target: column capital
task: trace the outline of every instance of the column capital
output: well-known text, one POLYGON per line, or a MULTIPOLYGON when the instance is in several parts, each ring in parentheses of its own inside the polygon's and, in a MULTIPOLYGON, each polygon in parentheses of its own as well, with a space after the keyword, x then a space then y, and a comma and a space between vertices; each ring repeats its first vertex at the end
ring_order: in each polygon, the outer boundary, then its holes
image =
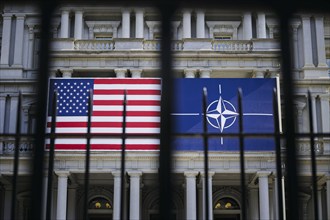
POLYGON ((192 9, 186 8, 184 9, 182 9, 182 13, 191 13, 192 11, 192 9))
POLYGON ((122 11, 120 12, 125 13, 130 13, 131 12, 131 8, 124 8, 120 10, 122 11))
POLYGON ((129 171, 127 172, 130 177, 138 177, 142 176, 142 172, 140 171, 129 171))
MULTIPOLYGON (((210 171, 209 170, 208 175, 209 178, 214 176, 215 174, 215 172, 214 171, 210 171)), ((204 172, 200 172, 201 177, 203 177, 204 179, 205 175, 204 172)))
POLYGON ((114 69, 115 74, 116 72, 116 77, 119 78, 125 78, 126 77, 127 69, 121 68, 117 68, 119 69, 114 69))
POLYGON ((262 177, 269 177, 269 175, 273 172, 269 171, 259 171, 258 170, 257 175, 259 178, 262 177))
POLYGON ((302 20, 305 21, 310 20, 311 16, 311 14, 302 14, 301 17, 302 20))
POLYGON ((193 68, 186 68, 188 69, 184 69, 184 74, 186 78, 195 78, 197 71, 197 69, 193 68))
POLYGON ((184 176, 187 177, 195 177, 200 173, 197 171, 186 171, 185 173, 184 171, 184 176))
POLYGON ((121 177, 121 173, 118 169, 118 171, 114 171, 110 173, 115 177, 121 177))
POLYGON ((55 171, 55 174, 59 177, 67 177, 71 174, 70 173, 69 171, 65 171, 57 170, 59 171, 55 171))
POLYGON ((72 77, 73 69, 60 69, 60 71, 61 71, 63 75, 61 76, 64 78, 71 78, 72 77))
POLYGON ((252 74, 252 78, 264 78, 265 76, 265 70, 253 70, 252 74))
POLYGON ((144 13, 145 11, 145 9, 143 8, 134 8, 134 12, 137 13, 144 13))
POLYGON ((200 68, 202 69, 199 69, 200 74, 200 78, 210 78, 212 71, 212 69, 204 68, 200 68))
POLYGON ((134 69, 130 69, 130 72, 132 76, 132 78, 141 78, 141 77, 143 70, 144 69, 132 68, 134 69))
POLYGON ((26 16, 26 14, 20 14, 22 13, 18 14, 15 14, 17 20, 24 20, 26 16))
POLYGON ((1 16, 3 17, 3 21, 6 20, 11 20, 13 15, 12 13, 5 13, 1 16))

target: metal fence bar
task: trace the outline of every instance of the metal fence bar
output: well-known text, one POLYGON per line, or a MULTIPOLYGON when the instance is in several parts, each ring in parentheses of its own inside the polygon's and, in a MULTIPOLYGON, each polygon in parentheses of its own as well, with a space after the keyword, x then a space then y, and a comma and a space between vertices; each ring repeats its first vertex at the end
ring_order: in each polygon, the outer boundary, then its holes
POLYGON ((53 94, 52 107, 52 113, 51 111, 52 116, 51 129, 50 143, 49 152, 48 171, 47 193, 46 208, 46 220, 51 220, 51 215, 52 195, 53 178, 54 168, 54 157, 55 141, 56 127, 57 107, 57 93, 55 90, 53 94))
POLYGON ((289 22, 291 14, 289 7, 283 7, 279 12, 281 46, 282 66, 282 70, 284 98, 284 103, 285 109, 284 114, 285 122, 284 127, 285 131, 286 151, 286 167, 287 171, 286 175, 287 183, 287 196, 288 202, 286 203, 288 207, 287 219, 296 219, 299 213, 298 210, 298 190, 297 161, 296 148, 295 137, 296 139, 295 130, 294 107, 293 99, 294 101, 293 90, 293 80, 291 72, 291 54, 289 34, 289 22))
POLYGON ((42 219, 41 212, 41 207, 43 207, 43 190, 44 158, 45 130, 46 117, 48 82, 48 77, 50 50, 50 42, 51 36, 50 29, 52 20, 52 16, 53 12, 56 7, 56 1, 40 1, 41 17, 41 33, 40 50, 39 59, 38 84, 38 94, 37 104, 38 108, 37 117, 37 122, 35 136, 35 145, 33 162, 32 188, 31 219, 36 220, 42 219))
POLYGON ((89 188, 90 168, 90 153, 91 129, 91 120, 92 112, 93 106, 92 108, 93 102, 93 92, 92 88, 89 92, 88 107, 88 116, 87 127, 87 131, 86 138, 87 136, 86 153, 85 170, 84 189, 84 208, 83 212, 84 214, 83 218, 86 220, 88 220, 89 219, 88 214, 88 192, 89 188))
POLYGON ((172 88, 173 82, 172 77, 172 56, 171 52, 172 36, 172 28, 171 17, 175 10, 175 8, 172 2, 163 0, 159 6, 161 17, 161 30, 162 34, 161 45, 161 66, 162 88, 162 92, 161 105, 162 109, 161 114, 160 148, 159 165, 159 177, 160 213, 160 220, 168 220, 172 219, 170 209, 171 211, 172 197, 172 176, 171 172, 172 168, 172 157, 171 128, 172 126, 170 114, 172 109, 172 88))
POLYGON ((18 176, 19 158, 19 147, 21 128, 21 116, 22 100, 22 96, 21 92, 19 92, 18 101, 17 113, 16 124, 15 144, 14 162, 13 171, 13 188, 12 192, 11 211, 11 219, 14 220, 16 219, 16 203, 17 183, 18 176))
POLYGON ((317 172, 315 156, 315 139, 314 132, 313 117, 313 113, 311 97, 311 93, 312 92, 308 91, 308 109, 309 123, 310 139, 311 159, 312 180, 312 187, 313 199, 314 215, 314 219, 317 220, 319 219, 318 206, 317 186, 317 172))
POLYGON ((203 132, 204 156, 204 183, 205 189, 204 193, 205 203, 205 219, 208 220, 209 218, 210 213, 209 212, 209 206, 210 206, 208 197, 209 193, 208 174, 209 168, 208 149, 209 151, 208 141, 207 130, 207 90, 204 86, 203 91, 203 98, 202 102, 203 116, 203 132))
POLYGON ((242 100, 242 96, 243 96, 241 88, 239 88, 238 91, 238 103, 239 123, 239 139, 240 159, 240 176, 241 194, 242 214, 242 220, 246 220, 247 219, 246 212, 246 198, 245 179, 245 172, 244 153, 244 136, 242 135, 244 131, 243 130, 243 119, 242 100))
POLYGON ((120 204, 120 220, 123 220, 124 218, 124 212, 125 202, 124 198, 125 192, 125 157, 126 143, 125 145, 126 139, 126 124, 127 106, 127 92, 125 89, 124 93, 123 108, 123 117, 122 132, 122 136, 121 159, 121 186, 120 197, 121 195, 120 204))
POLYGON ((282 192, 283 194, 282 187, 282 158, 281 153, 280 136, 280 132, 279 119, 280 121, 279 115, 278 94, 276 89, 274 87, 273 96, 273 102, 274 122, 274 130, 275 136, 274 136, 276 152, 276 161, 277 187, 278 207, 278 215, 277 217, 279 220, 283 220, 283 199, 282 192))

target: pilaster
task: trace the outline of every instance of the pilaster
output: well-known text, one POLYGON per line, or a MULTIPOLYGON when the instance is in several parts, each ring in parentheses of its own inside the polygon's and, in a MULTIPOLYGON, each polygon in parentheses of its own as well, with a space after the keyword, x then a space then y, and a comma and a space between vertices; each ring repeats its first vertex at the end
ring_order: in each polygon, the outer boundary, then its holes
POLYGON ((112 172, 112 174, 114 178, 114 186, 113 193, 114 191, 113 202, 113 220, 117 220, 120 219, 120 214, 121 194, 120 195, 121 189, 121 173, 119 172, 112 172))
POLYGON ((21 68, 24 66, 22 66, 23 58, 23 45, 24 35, 24 31, 25 15, 23 14, 16 14, 16 27, 15 38, 14 57, 13 66, 21 68))
POLYGON ((207 200, 209 207, 209 219, 212 220, 213 220, 213 203, 212 180, 213 175, 214 177, 215 172, 209 172, 208 175, 208 179, 206 184, 205 181, 205 174, 203 173, 201 173, 202 182, 203 194, 202 200, 203 202, 203 210, 202 208, 203 215, 203 219, 205 219, 205 214, 206 206, 205 205, 207 200), (207 198, 205 198, 205 189, 207 183, 208 185, 209 190, 207 198))
POLYGON ((266 38, 266 17, 264 12, 258 12, 257 15, 257 38, 266 38))
POLYGON ((34 25, 28 25, 29 34, 28 45, 28 68, 33 68, 34 51, 34 25))
POLYGON ((8 66, 9 64, 9 55, 11 39, 11 28, 12 18, 12 14, 8 14, 6 13, 2 15, 3 19, 3 25, 2 36, 1 55, 0 65, 3 66, 8 66))

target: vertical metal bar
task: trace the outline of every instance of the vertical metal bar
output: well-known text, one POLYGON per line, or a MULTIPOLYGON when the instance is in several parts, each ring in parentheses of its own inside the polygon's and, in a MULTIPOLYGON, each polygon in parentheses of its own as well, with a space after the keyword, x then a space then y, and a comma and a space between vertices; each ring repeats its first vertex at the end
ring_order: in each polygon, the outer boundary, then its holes
POLYGON ((161 45, 161 73, 162 79, 161 118, 160 146, 159 167, 159 181, 160 185, 159 189, 160 201, 160 220, 168 220, 172 219, 171 213, 172 195, 172 179, 171 168, 172 160, 171 156, 172 152, 171 133, 171 126, 172 126, 170 114, 172 109, 172 87, 173 83, 172 76, 172 59, 171 48, 172 28, 171 17, 175 10, 175 8, 171 0, 164 0, 161 5, 158 6, 161 13, 161 30, 162 34, 161 45))
POLYGON ((18 101, 17 111, 16 124, 15 144, 14 160, 13 173, 13 188, 12 192, 11 211, 11 219, 14 220, 16 219, 15 213, 16 207, 16 203, 17 183, 18 176, 19 158, 19 147, 21 128, 21 112, 22 100, 22 96, 21 92, 19 92, 18 101))
POLYGON ((238 101, 239 121, 239 139, 240 159, 240 177, 241 191, 242 197, 241 195, 242 213, 242 220, 246 220, 247 219, 246 212, 246 198, 245 179, 245 174, 244 155, 244 145, 243 126, 243 119, 242 100, 242 91, 240 87, 238 90, 238 101))
POLYGON ((89 92, 88 108, 88 112, 87 131, 87 138, 86 153, 85 170, 84 189, 84 219, 87 220, 89 219, 88 214, 88 193, 89 189, 90 161, 90 152, 91 128, 91 120, 93 105, 93 91, 92 88, 89 92))
POLYGON ((282 5, 286 7, 280 7, 279 13, 280 17, 280 27, 281 29, 280 34, 281 44, 282 76, 283 78, 282 83, 284 94, 284 103, 285 109, 284 114, 285 122, 284 126, 285 130, 286 150, 286 165, 287 173, 286 171, 287 179, 287 203, 287 219, 296 219, 299 215, 298 206, 298 188, 297 163, 295 136, 295 123, 294 108, 293 99, 294 101, 293 90, 294 86, 291 71, 291 55, 289 35, 289 21, 291 14, 290 6, 285 2, 283 1, 282 5))
POLYGON ((125 146, 126 136, 126 114, 127 96, 127 92, 125 89, 124 93, 123 108, 123 113, 122 136, 122 140, 121 159, 121 187, 120 198, 121 196, 120 203, 120 219, 123 220, 124 218, 124 213, 125 201, 124 197, 125 193, 125 152, 126 144, 125 146))
POLYGON ((47 100, 48 82, 49 58, 50 53, 49 49, 49 45, 51 37, 50 30, 52 18, 53 11, 56 7, 56 1, 40 1, 41 11, 42 14, 41 19, 41 36, 39 61, 38 84, 38 98, 37 102, 38 106, 36 131, 34 136, 35 138, 35 143, 33 163, 32 185, 32 189, 31 214, 30 219, 37 220, 42 219, 42 211, 41 207, 43 206, 43 190, 44 156, 45 133, 47 100))
POLYGON ((48 173, 47 192, 46 211, 46 220, 51 220, 51 214, 52 194, 53 177, 54 165, 54 157, 55 139, 56 127, 57 107, 57 91, 54 91, 53 95, 52 106, 52 119, 51 130, 50 139, 49 158, 48 173))
POLYGON ((279 117, 279 109, 277 96, 278 96, 277 90, 274 87, 273 96, 273 102, 274 122, 274 136, 276 151, 276 161, 277 181, 277 186, 278 206, 278 218, 279 220, 283 220, 283 205, 282 186, 282 161, 281 156, 280 135, 280 131, 279 120, 281 120, 279 117))
POLYGON ((207 125, 207 117, 206 113, 207 109, 207 90, 204 86, 203 91, 203 98, 202 102, 203 114, 203 134, 204 154, 204 183, 205 189, 204 193, 205 203, 205 218, 206 220, 210 219, 209 216, 209 200, 208 195, 209 195, 208 176, 209 165, 208 162, 208 148, 209 148, 208 144, 207 125))
POLYGON ((318 207, 317 188, 317 171, 315 153, 315 137, 314 133, 313 116, 313 112, 312 105, 311 94, 309 90, 308 93, 308 99, 309 119, 309 125, 311 152, 311 159, 312 179, 313 197, 314 215, 314 219, 317 220, 319 219, 318 207))

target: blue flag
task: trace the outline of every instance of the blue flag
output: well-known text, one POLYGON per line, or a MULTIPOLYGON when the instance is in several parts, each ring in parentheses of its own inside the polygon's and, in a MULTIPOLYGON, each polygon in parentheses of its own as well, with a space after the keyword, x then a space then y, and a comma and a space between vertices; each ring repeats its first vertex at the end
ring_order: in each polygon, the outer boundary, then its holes
MULTIPOLYGON (((218 137, 209 138, 209 150, 214 151, 235 151, 239 150, 239 139, 236 137, 221 137, 221 134, 232 133, 239 133, 239 127, 238 99, 237 96, 239 87, 243 90, 242 104, 244 133, 270 133, 274 132, 273 94, 273 89, 276 88, 276 79, 219 79, 212 78, 208 79, 175 79, 175 101, 172 116, 174 123, 174 132, 178 134, 183 133, 194 133, 199 134, 203 132, 202 93, 204 86, 208 91, 207 110, 207 117, 208 133, 219 134, 218 137)), ((252 151, 269 151, 274 150, 274 138, 268 138, 250 137, 244 139, 245 150, 252 151)), ((177 136, 174 140, 173 145, 176 150, 203 150, 203 143, 202 138, 190 137, 181 137, 177 136)))

